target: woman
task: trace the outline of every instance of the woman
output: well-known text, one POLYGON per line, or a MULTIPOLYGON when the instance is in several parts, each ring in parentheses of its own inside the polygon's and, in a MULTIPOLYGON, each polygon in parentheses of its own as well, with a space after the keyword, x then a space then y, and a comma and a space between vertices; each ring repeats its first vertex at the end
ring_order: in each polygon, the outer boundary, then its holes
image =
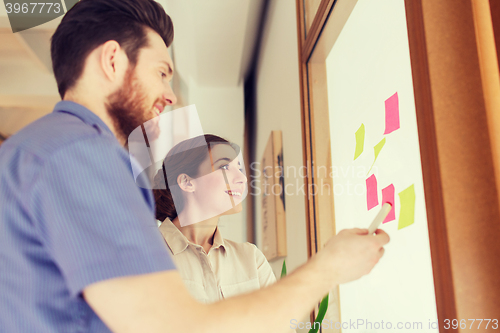
POLYGON ((221 215, 235 214, 242 210, 242 200, 246 191, 247 180, 238 160, 239 149, 228 141, 215 135, 205 135, 183 141, 172 148, 165 159, 163 165, 156 175, 154 181, 156 208, 156 218, 160 221, 165 221, 160 225, 160 230, 171 252, 182 278, 191 294, 201 302, 209 303, 264 287, 275 282, 275 277, 269 264, 260 250, 251 243, 239 243, 224 239, 217 225, 221 215))

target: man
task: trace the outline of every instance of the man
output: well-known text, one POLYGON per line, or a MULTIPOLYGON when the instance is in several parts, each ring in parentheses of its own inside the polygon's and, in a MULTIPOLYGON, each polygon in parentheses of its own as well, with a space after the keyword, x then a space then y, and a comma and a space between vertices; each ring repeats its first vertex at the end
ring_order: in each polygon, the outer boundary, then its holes
POLYGON ((161 7, 152 0, 81 0, 66 15, 52 38, 52 55, 54 72, 62 101, 55 106, 54 112, 33 123, 7 140, 0 151, 0 326, 3 332, 204 332, 284 332, 290 330, 290 320, 303 318, 320 298, 338 284, 356 279, 370 271, 382 255, 389 237, 380 229, 374 237, 359 229, 342 231, 306 264, 273 286, 245 295, 208 305, 198 303, 190 296, 174 266, 155 224, 152 193, 135 185, 127 152, 123 147, 131 131, 163 110, 164 106, 175 104, 176 98, 169 85, 173 72, 173 65, 167 50, 173 39, 172 23, 161 7))

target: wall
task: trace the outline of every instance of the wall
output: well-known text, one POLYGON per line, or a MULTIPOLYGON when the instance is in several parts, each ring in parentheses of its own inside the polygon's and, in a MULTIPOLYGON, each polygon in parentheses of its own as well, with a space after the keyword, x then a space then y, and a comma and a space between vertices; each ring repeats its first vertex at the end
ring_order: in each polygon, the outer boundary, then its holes
MULTIPOLYGON (((287 238, 287 253, 286 262, 289 273, 307 260, 307 236, 305 214, 305 196, 301 188, 304 183, 300 174, 303 165, 300 98, 297 34, 295 1, 275 0, 270 2, 257 68, 257 130, 256 154, 258 162, 262 158, 264 150, 272 130, 281 130, 283 137, 283 154, 285 174, 285 186, 288 190, 285 197, 287 238)), ((261 196, 256 201, 257 243, 260 247, 262 238, 261 229, 262 219, 261 196)), ((275 274, 279 279, 283 260, 279 259, 271 263, 275 274)))
MULTIPOLYGON (((210 87, 199 85, 191 79, 187 85, 188 94, 187 104, 195 104, 204 133, 209 134, 214 134, 222 137, 243 147, 243 120, 244 114, 243 91, 243 86, 215 87, 210 87)), ((245 204, 244 210, 238 214, 222 216, 219 221, 219 226, 224 237, 231 240, 239 242, 246 242, 245 204)))
MULTIPOLYGON (((160 0, 173 21, 175 33, 174 41, 172 46, 175 71, 173 87, 181 102, 172 109, 188 105, 195 104, 204 133, 214 134, 226 138, 243 148, 244 108, 242 77, 248 65, 255 27, 258 17, 261 1, 251 0, 238 1, 224 0, 209 2, 201 0, 160 0), (174 82, 179 78, 179 82, 174 82)), ((237 214, 221 217, 219 224, 224 237, 239 242, 246 242, 246 232, 245 211, 237 214)))

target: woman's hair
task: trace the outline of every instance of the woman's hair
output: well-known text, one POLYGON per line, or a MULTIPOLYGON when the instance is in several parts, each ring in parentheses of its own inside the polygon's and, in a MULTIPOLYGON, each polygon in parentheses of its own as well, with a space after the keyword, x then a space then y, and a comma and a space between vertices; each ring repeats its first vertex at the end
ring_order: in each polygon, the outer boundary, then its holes
POLYGON ((156 174, 153 181, 153 192, 156 204, 156 219, 163 222, 167 217, 172 221, 183 208, 184 204, 181 189, 177 186, 169 189, 169 184, 177 184, 177 179, 179 175, 184 174, 194 178, 199 175, 199 167, 209 156, 209 151, 215 144, 231 144, 230 142, 216 135, 206 134, 183 141, 174 146, 169 152, 163 162, 162 168, 156 174), (174 206, 174 196, 176 201, 174 206))

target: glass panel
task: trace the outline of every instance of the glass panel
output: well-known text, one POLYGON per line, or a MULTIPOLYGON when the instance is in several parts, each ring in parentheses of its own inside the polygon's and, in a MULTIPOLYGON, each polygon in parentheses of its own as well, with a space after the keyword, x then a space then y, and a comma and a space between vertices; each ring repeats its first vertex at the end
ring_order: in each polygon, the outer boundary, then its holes
POLYGON ((349 332, 368 332, 386 329, 394 330, 400 322, 406 330, 423 330, 427 332, 438 332, 436 307, 418 137, 404 1, 382 0, 337 0, 308 62, 309 102, 311 125, 311 140, 314 146, 314 184, 319 191, 315 197, 317 204, 315 227, 318 232, 318 243, 320 248, 331 235, 343 229, 356 227, 367 228, 384 202, 390 202, 394 207, 382 227, 392 237, 384 256, 372 272, 361 279, 339 287, 339 293, 332 292, 326 319, 332 329, 336 321, 357 323, 357 328, 342 331, 349 332))
POLYGON ((326 60, 326 69, 332 165, 339 171, 333 174, 336 230, 357 227, 366 228, 380 210, 383 203, 389 202, 394 206, 381 228, 390 234, 392 239, 382 260, 369 275, 357 281, 340 286, 340 310, 343 321, 362 319, 365 323, 352 332, 360 332, 372 329, 367 322, 380 324, 382 319, 396 327, 398 322, 420 323, 419 328, 429 332, 438 332, 437 326, 430 328, 428 323, 437 321, 437 314, 427 224, 410 59, 404 2, 389 0, 359 0, 349 17, 326 60))

